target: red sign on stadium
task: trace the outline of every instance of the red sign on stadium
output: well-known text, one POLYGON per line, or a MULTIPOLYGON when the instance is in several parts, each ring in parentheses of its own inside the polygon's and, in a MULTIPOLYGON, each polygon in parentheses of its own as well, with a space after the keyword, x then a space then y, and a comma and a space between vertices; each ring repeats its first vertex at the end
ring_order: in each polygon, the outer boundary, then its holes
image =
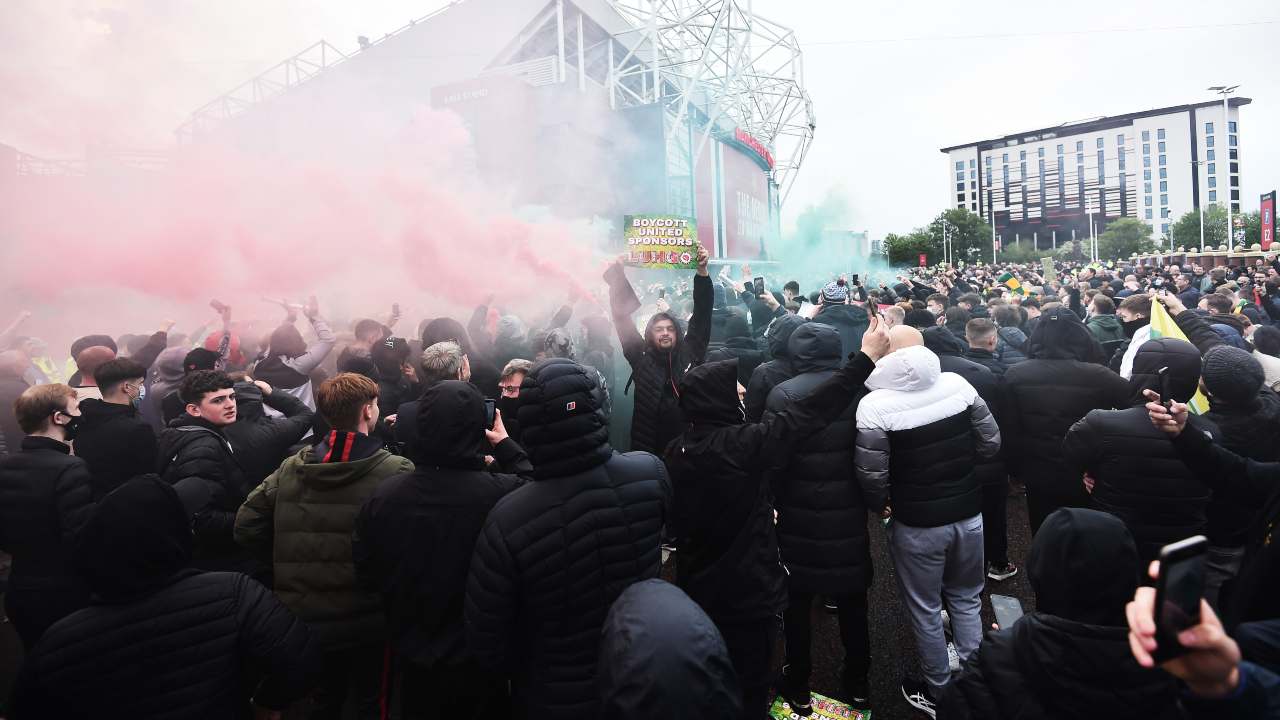
POLYGON ((725 144, 722 154, 722 188, 723 192, 725 256, 738 259, 756 259, 764 256, 766 240, 770 224, 768 175, 745 153, 725 144))
POLYGON ((1261 196, 1260 209, 1261 235, 1260 235, 1262 251, 1268 251, 1275 240, 1276 222, 1275 214, 1276 198, 1276 192, 1272 191, 1261 196))
POLYGON ((769 169, 774 169, 774 159, 771 153, 764 145, 751 135, 738 127, 735 131, 735 139, 752 150, 764 161, 769 169))

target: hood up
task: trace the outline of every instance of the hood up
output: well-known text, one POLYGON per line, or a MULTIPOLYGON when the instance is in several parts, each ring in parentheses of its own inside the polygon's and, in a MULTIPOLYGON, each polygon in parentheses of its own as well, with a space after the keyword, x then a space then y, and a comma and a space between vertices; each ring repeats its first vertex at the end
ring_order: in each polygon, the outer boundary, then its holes
POLYGON ((788 345, 788 351, 795 371, 799 374, 839 369, 842 359, 842 345, 838 330, 832 326, 816 322, 804 324, 792 333, 788 345))
POLYGON ((1125 605, 1133 597, 1138 581, 1139 563, 1136 545, 1125 523, 1111 514, 1087 509, 1062 508, 1049 515, 1036 535, 1029 553, 1027 565, 1028 575, 1035 592, 1038 611, 1085 624, 1115 626, 1125 626, 1125 605))
POLYGON ((969 348, 952 332, 946 328, 937 326, 925 327, 921 332, 924 340, 924 346, 937 355, 963 356, 969 348))
POLYGON ((655 718, 706 718, 712 720, 735 720, 741 716, 741 691, 722 636, 704 611, 680 589, 662 580, 652 579, 631 585, 615 602, 605 622, 599 656, 597 684, 602 705, 600 716, 625 720, 651 720, 655 718))
POLYGON ((165 585, 174 575, 189 564, 193 542, 188 512, 175 489, 153 474, 132 478, 99 501, 86 525, 76 537, 75 551, 78 567, 94 593, 106 601, 123 601, 145 595, 165 585))
POLYGON ((686 372, 680 384, 680 406, 684 413, 685 419, 689 424, 736 425, 744 422, 744 413, 737 394, 738 375, 738 358, 705 363, 686 372))
POLYGON ((1038 321, 1026 346, 1026 354, 1033 359, 1065 359, 1087 362, 1100 363, 1104 362, 1101 346, 1077 315, 1068 308, 1059 306, 1041 314, 1038 321))
POLYGON ((940 364, 937 355, 924 346, 911 346, 897 350, 882 358, 865 383, 868 389, 889 389, 907 391, 923 390, 933 386, 941 374, 940 364))
POLYGON ((566 358, 549 358, 535 363, 523 382, 519 399, 518 419, 523 447, 527 452, 534 467, 534 479, 542 480, 570 475, 585 471, 607 462, 614 452, 608 442, 608 418, 603 410, 604 394, 599 385, 597 372, 566 358))
POLYGON ((774 359, 790 357, 788 345, 791 336, 794 331, 806 323, 805 319, 791 313, 787 314, 777 318, 770 324, 766 331, 766 337, 770 354, 774 359))
POLYGON ((422 465, 466 469, 480 469, 487 446, 485 434, 486 414, 484 398, 475 386, 467 382, 452 380, 435 384, 426 391, 419 404, 417 456, 414 460, 422 465))
POLYGON ((1130 386, 1132 393, 1130 400, 1133 405, 1144 405, 1147 401, 1142 391, 1150 389, 1163 395, 1160 373, 1162 368, 1166 368, 1167 382, 1173 399, 1179 402, 1187 402, 1197 391, 1201 374, 1201 355, 1194 345, 1186 341, 1170 338, 1157 338, 1148 341, 1140 347, 1134 358, 1130 386))

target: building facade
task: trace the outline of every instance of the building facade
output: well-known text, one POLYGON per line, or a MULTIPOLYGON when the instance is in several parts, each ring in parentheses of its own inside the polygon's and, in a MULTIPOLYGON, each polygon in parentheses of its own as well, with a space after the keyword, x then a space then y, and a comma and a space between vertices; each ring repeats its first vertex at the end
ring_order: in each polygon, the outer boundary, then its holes
POLYGON ((1100 234, 1110 222, 1122 217, 1138 218, 1151 226, 1154 236, 1167 238, 1175 219, 1196 208, 1231 201, 1233 211, 1240 212, 1239 111, 1251 99, 1232 97, 1227 118, 1220 100, 1079 121, 941 149, 948 157, 948 205, 971 210, 993 224, 1002 246, 1029 242, 1040 248, 1089 237, 1091 225, 1100 234))

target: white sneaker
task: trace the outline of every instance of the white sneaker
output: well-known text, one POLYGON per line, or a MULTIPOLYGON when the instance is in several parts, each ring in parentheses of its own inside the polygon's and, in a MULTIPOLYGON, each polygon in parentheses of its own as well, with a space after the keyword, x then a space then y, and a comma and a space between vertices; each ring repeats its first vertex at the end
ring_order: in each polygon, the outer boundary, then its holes
POLYGON ((947 650, 949 662, 949 670, 954 673, 960 671, 961 664, 960 657, 953 642, 947 642, 947 650))

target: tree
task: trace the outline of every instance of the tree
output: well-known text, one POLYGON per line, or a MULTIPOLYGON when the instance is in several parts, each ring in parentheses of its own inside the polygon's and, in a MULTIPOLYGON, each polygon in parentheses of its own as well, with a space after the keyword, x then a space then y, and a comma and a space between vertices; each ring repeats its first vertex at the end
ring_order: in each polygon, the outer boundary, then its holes
POLYGON ((1124 217, 1111 222, 1098 239, 1098 253, 1100 258, 1121 260, 1128 259, 1130 255, 1156 251, 1156 245, 1151 236, 1151 228, 1144 221, 1134 218, 1124 217))
POLYGON ((917 229, 905 235, 901 235, 890 233, 884 238, 884 243, 890 264, 903 265, 917 265, 919 254, 926 254, 930 263, 940 262, 942 257, 940 240, 935 245, 928 233, 921 229, 917 229))
POLYGON ((991 226, 982 220, 980 216, 964 208, 954 208, 943 211, 925 227, 916 229, 906 235, 888 234, 884 241, 890 264, 917 264, 919 254, 927 254, 930 265, 943 261, 944 219, 951 242, 948 250, 954 254, 954 261, 963 261, 967 263, 990 260, 991 244, 991 226))
MULTIPOLYGON (((1215 249, 1226 243, 1226 208, 1212 203, 1204 209, 1204 243, 1206 248, 1211 247, 1215 249)), ((1200 219, 1199 212, 1194 210, 1185 214, 1170 227, 1174 242, 1174 247, 1200 248, 1200 219)))
POLYGON ((1247 212, 1238 216, 1238 228, 1243 229, 1245 233, 1245 238, 1243 245, 1247 248, 1251 248, 1253 245, 1261 243, 1261 216, 1260 211, 1247 212))

